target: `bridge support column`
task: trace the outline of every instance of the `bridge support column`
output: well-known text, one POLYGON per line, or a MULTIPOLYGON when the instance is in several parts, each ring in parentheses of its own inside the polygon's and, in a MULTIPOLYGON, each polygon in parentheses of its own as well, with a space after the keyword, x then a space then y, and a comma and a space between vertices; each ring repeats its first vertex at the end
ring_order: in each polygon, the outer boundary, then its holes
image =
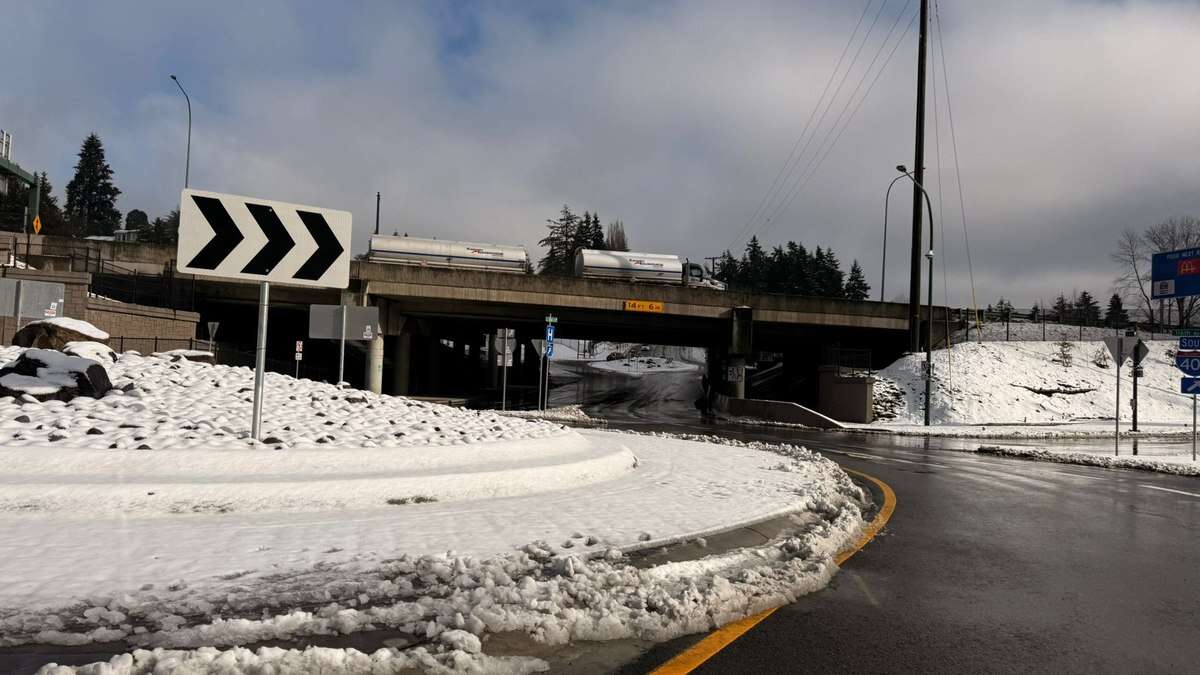
POLYGON ((394 337, 392 354, 393 370, 392 374, 393 380, 393 390, 396 395, 407 395, 411 392, 412 337, 410 333, 402 331, 399 335, 394 337))

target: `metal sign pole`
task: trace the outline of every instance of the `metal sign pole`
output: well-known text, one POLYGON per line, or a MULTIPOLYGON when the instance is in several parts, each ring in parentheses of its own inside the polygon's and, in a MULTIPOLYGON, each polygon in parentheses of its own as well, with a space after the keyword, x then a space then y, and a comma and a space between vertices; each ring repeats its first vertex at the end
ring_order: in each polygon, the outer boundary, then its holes
POLYGON ((543 349, 543 353, 539 354, 538 363, 537 401, 537 410, 542 411, 542 383, 543 379, 542 375, 543 371, 544 351, 543 349))
POLYGON ((1116 367, 1116 406, 1114 422, 1115 422, 1114 439, 1114 448, 1115 456, 1119 456, 1119 419, 1121 406, 1120 397, 1120 370, 1123 353, 1120 348, 1122 339, 1118 338, 1118 355, 1116 367))
POLYGON ((269 282, 263 280, 260 284, 259 312, 253 406, 252 421, 252 438, 256 440, 260 439, 263 396, 263 388, 265 372, 266 344, 268 322, 269 282))
POLYGON ((506 399, 507 375, 509 352, 509 339, 508 329, 505 327, 503 337, 503 351, 501 355, 502 383, 502 388, 501 411, 506 410, 506 399))
POLYGON ((1196 461, 1197 449, 1197 398, 1196 394, 1192 394, 1193 402, 1193 434, 1192 439, 1193 461, 1196 461))
POLYGON ((346 334, 346 307, 343 303, 340 307, 340 331, 338 371, 338 386, 344 381, 344 365, 346 334))

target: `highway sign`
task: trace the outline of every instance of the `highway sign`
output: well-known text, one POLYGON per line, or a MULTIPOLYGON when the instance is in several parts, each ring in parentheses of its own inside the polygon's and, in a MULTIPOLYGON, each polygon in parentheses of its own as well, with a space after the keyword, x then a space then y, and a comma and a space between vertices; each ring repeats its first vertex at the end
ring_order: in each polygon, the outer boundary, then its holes
POLYGON ((1200 247, 1154 254, 1152 258, 1151 274, 1152 282, 1152 298, 1156 299, 1200 295, 1200 247))
POLYGON ((1200 337, 1187 336, 1183 336, 1179 338, 1178 350, 1183 351, 1200 350, 1200 337))
POLYGON ((1176 365, 1179 370, 1190 376, 1200 376, 1200 351, 1179 351, 1176 355, 1176 365))
POLYGON ((1186 378, 1181 378, 1181 393, 1186 394, 1200 394, 1200 378, 1184 377, 1186 378))
POLYGON ((177 254, 178 271, 182 273, 250 281, 263 281, 322 287, 343 288, 348 287, 351 238, 351 216, 349 212, 213 192, 186 189, 182 192, 177 254))
POLYGON ((624 300, 624 310, 627 311, 657 313, 662 313, 664 310, 663 302, 638 300, 624 300))

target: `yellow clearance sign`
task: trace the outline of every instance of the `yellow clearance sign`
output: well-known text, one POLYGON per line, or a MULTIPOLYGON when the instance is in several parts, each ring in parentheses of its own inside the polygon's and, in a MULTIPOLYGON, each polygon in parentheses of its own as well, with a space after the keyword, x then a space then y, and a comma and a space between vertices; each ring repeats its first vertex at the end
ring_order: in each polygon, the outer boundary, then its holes
POLYGON ((661 313, 664 311, 663 303, 655 301, 633 300, 625 300, 624 305, 625 311, 661 313))
POLYGON ((42 229, 42 225, 40 219, 40 215, 35 217, 32 224, 35 234, 40 234, 40 230, 42 229))

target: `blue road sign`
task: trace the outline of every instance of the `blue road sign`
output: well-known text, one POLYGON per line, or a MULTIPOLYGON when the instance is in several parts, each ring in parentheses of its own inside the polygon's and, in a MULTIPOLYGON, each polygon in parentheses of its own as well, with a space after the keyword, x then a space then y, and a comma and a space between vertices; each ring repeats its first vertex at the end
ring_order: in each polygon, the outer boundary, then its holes
POLYGON ((554 351, 554 346, 555 326, 551 324, 546 325, 545 340, 546 345, 545 350, 545 355, 547 359, 552 356, 554 351))
POLYGON ((1176 355, 1176 367, 1187 375, 1195 377, 1200 375, 1200 352, 1194 351, 1179 351, 1176 355))
POLYGON ((1179 338, 1179 343, 1178 347, 1179 351, 1200 350, 1200 336, 1185 336, 1179 338))
POLYGON ((1192 395, 1200 394, 1200 378, 1189 378, 1181 378, 1181 392, 1184 394, 1194 394, 1192 395))
POLYGON ((1151 272, 1152 282, 1152 298, 1157 299, 1200 295, 1200 248, 1191 248, 1153 255, 1151 272))

